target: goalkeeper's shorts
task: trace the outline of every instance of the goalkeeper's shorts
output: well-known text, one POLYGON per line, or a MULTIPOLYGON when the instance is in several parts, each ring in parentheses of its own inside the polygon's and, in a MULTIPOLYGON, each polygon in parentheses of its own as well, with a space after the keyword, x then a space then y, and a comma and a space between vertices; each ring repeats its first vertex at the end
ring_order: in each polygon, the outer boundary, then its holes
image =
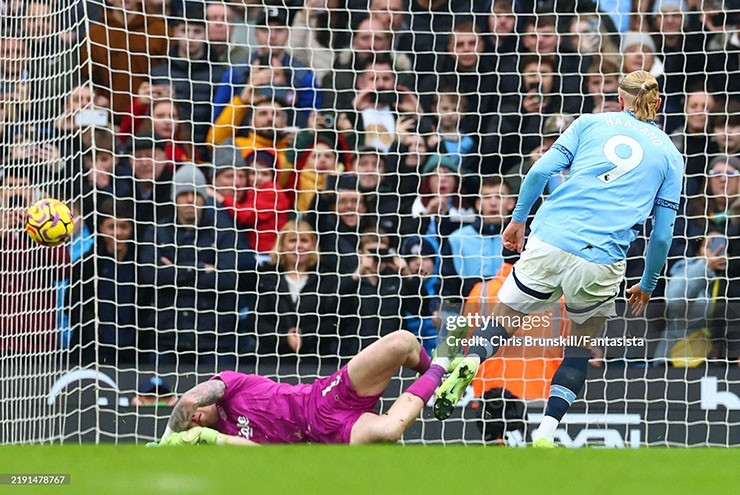
POLYGON ((513 309, 525 314, 539 313, 548 310, 564 295, 566 303, 566 309, 571 320, 580 324, 593 317, 602 316, 607 317, 615 315, 614 302, 624 275, 626 263, 624 260, 611 264, 601 264, 590 261, 539 240, 533 233, 529 238, 519 260, 514 266, 498 294, 498 300, 513 309))

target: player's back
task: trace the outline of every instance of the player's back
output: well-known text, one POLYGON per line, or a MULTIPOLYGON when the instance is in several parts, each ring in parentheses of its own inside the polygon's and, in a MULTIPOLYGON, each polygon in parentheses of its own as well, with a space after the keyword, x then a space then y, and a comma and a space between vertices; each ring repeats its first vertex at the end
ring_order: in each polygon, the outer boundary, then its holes
POLYGON ((532 230, 543 241, 597 263, 613 263, 625 258, 627 249, 650 214, 656 201, 670 203, 668 207, 677 208, 683 169, 683 159, 667 135, 655 125, 640 121, 627 111, 585 115, 577 119, 553 146, 570 159, 571 165, 566 181, 555 190, 536 214, 532 230))

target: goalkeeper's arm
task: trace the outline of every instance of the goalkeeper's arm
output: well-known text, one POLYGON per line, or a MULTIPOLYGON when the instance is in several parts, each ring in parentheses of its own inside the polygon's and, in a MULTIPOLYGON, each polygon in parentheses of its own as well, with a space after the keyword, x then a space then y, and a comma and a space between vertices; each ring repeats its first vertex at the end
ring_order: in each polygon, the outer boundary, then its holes
POLYGON ((197 408, 213 404, 223 397, 226 387, 224 383, 220 380, 210 380, 194 387, 185 393, 178 401, 174 408, 163 436, 162 441, 166 440, 172 433, 185 431, 192 426, 191 419, 197 408))

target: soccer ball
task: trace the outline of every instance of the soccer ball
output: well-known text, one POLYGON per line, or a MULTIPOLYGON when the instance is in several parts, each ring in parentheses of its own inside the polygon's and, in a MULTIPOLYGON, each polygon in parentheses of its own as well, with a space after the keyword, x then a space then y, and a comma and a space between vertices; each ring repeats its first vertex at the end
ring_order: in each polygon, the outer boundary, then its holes
POLYGON ((26 230, 33 241, 41 245, 48 246, 55 246, 66 242, 71 236, 74 226, 74 221, 70 209, 60 201, 52 198, 48 198, 40 200, 30 207, 26 214, 26 230))

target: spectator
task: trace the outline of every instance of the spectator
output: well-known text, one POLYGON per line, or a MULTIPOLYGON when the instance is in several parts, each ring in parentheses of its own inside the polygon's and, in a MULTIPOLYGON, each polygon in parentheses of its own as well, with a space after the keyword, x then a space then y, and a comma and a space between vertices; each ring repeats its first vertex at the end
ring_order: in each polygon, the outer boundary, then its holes
POLYGON ((727 93, 730 100, 737 100, 740 89, 740 80, 737 76, 740 72, 740 38, 736 36, 740 23, 739 6, 736 0, 703 0, 701 12, 702 25, 698 29, 706 40, 704 53, 707 59, 706 66, 706 73, 712 77, 707 77, 707 84, 712 92, 722 92, 727 93))
POLYGON ((448 38, 447 55, 440 56, 435 72, 421 80, 418 90, 423 108, 431 110, 434 108, 434 95, 443 88, 451 87, 456 89, 467 102, 468 113, 462 113, 467 117, 469 130, 479 131, 486 120, 487 113, 499 107, 495 96, 499 81, 493 59, 484 55, 484 40, 479 30, 471 20, 457 21, 451 36, 448 38))
POLYGON ((142 239, 145 230, 157 224, 161 224, 171 220, 174 214, 172 198, 172 187, 173 167, 167 158, 166 143, 150 133, 143 133, 136 136, 132 143, 131 176, 128 178, 131 186, 127 188, 129 198, 134 200, 135 206, 134 216, 137 233, 137 239, 142 239))
POLYGON ((137 93, 140 85, 156 66, 165 61, 168 47, 167 30, 162 18, 143 13, 140 0, 108 0, 103 15, 103 23, 93 25, 90 29, 89 42, 81 45, 81 60, 91 64, 92 81, 96 91, 110 99, 115 122, 118 124, 132 103, 132 95, 137 93))
POLYGON ((171 198, 177 207, 173 222, 159 222, 148 230, 141 247, 138 280, 144 294, 141 305, 154 312, 149 318, 149 327, 155 329, 157 362, 161 364, 179 362, 215 363, 217 356, 220 363, 233 363, 236 346, 236 295, 238 271, 249 269, 244 246, 238 242, 233 223, 226 213, 211 207, 206 207, 205 178, 199 170, 190 164, 180 168, 172 181, 174 185, 171 198))
POLYGON ((622 73, 625 74, 638 70, 644 70, 652 73, 658 82, 660 87, 664 87, 664 67, 662 61, 656 57, 657 49, 655 43, 650 35, 644 32, 635 32, 631 31, 623 34, 620 50, 622 54, 622 73))
POLYGON ((336 355, 337 345, 337 291, 338 283, 335 276, 317 270, 319 262, 318 239, 316 234, 307 222, 290 220, 284 225, 279 234, 273 257, 273 265, 260 272, 256 306, 251 317, 258 339, 258 356, 271 357, 298 352, 304 356, 319 353, 324 356, 336 355))
POLYGON ((673 132, 670 137, 677 148, 686 158, 685 178, 686 184, 684 191, 687 196, 691 197, 699 193, 703 185, 703 178, 707 171, 707 166, 711 156, 717 153, 718 149, 716 144, 709 135, 710 115, 714 111, 715 103, 714 97, 705 90, 696 88, 687 95, 685 101, 685 122, 684 127, 673 132))
POLYGON ((261 69, 252 72, 248 83, 239 95, 233 98, 231 104, 227 105, 208 133, 207 140, 212 146, 217 145, 228 139, 232 139, 245 157, 254 150, 271 150, 277 153, 278 159, 278 182, 283 188, 288 184, 292 176, 291 166, 286 156, 286 151, 288 147, 283 131, 286 124, 286 116, 281 103, 277 100, 273 100, 255 95, 255 89, 271 77, 271 69, 261 69), (249 113, 249 121, 246 127, 246 136, 241 135, 242 126, 249 113))
POLYGON ((349 44, 349 32, 345 29, 349 24, 349 16, 347 11, 340 8, 341 0, 306 0, 303 8, 297 11, 294 16, 291 27, 288 42, 292 55, 305 66, 310 68, 318 81, 324 81, 324 77, 330 72, 333 67, 336 52, 349 44))
POLYGON ((206 19, 202 7, 193 5, 187 8, 184 18, 175 18, 172 22, 175 42, 169 53, 167 62, 151 69, 151 85, 169 85, 174 88, 178 110, 181 117, 192 124, 192 136, 196 145, 204 144, 206 136, 211 125, 213 108, 211 103, 217 93, 218 85, 226 70, 226 66, 217 60, 215 52, 211 51, 206 35, 206 19))
POLYGON ((726 233, 731 207, 740 194, 740 158, 733 156, 717 156, 710 162, 709 167, 706 195, 700 196, 700 200, 705 200, 705 206, 703 213, 709 224, 709 228, 718 230, 719 232, 726 233))
POLYGON ((620 80, 620 70, 617 64, 608 59, 593 62, 587 70, 586 83, 586 92, 587 96, 584 100, 583 109, 585 113, 595 113, 621 111, 618 99, 618 91, 620 80))
POLYGON ((732 156, 736 156, 740 154, 740 105, 728 104, 728 113, 717 117, 713 121, 713 134, 714 140, 720 153, 732 156))
POLYGON ((657 43, 658 51, 657 55, 663 62, 665 73, 665 81, 663 110, 665 114, 665 121, 664 130, 669 134, 681 125, 682 115, 681 99, 688 89, 704 82, 705 76, 692 69, 698 67, 705 67, 706 59, 701 32, 685 30, 687 6, 684 0, 658 0, 654 2, 653 11, 654 38, 657 43))
POLYGON ((411 13, 409 30, 412 34, 413 43, 410 51, 415 55, 414 70, 421 78, 434 73, 439 53, 443 53, 449 42, 449 33, 453 32, 453 27, 458 19, 486 13, 489 8, 487 2, 466 0, 449 1, 445 0, 409 0, 411 13))
POLYGON ((213 1, 206 4, 206 32, 208 44, 213 55, 218 62, 223 63, 228 63, 239 59, 232 54, 238 45, 231 48, 234 39, 235 21, 235 14, 233 8, 225 2, 219 1, 213 1))
POLYGON ((274 153, 264 150, 253 151, 245 160, 228 140, 214 150, 214 166, 216 170, 213 189, 206 189, 207 194, 224 206, 229 214, 234 217, 239 228, 246 230, 248 247, 264 255, 269 255, 273 248, 279 231, 287 221, 290 204, 289 198, 275 182, 275 173, 276 157, 274 153))
POLYGON ((333 273, 346 274, 353 274, 359 265, 358 254, 360 235, 366 225, 372 225, 373 221, 367 217, 367 209, 363 196, 360 192, 358 179, 355 175, 345 174, 337 180, 331 200, 332 206, 331 212, 320 214, 317 222, 319 234, 319 242, 323 255, 322 266, 333 273))
MULTIPOLYGON (((358 154, 354 169, 357 176, 360 190, 369 215, 376 220, 376 228, 392 237, 403 235, 418 231, 417 222, 411 218, 410 202, 403 203, 398 184, 399 174, 390 170, 386 164, 386 157, 377 149, 370 147, 364 147, 358 150, 358 154)), ((397 246, 397 242, 392 242, 392 246, 397 246)))
POLYGON ((312 147, 303 151, 298 157, 296 165, 296 177, 294 191, 296 198, 295 205, 297 212, 307 212, 312 209, 316 210, 316 199, 317 194, 332 188, 336 178, 344 172, 344 163, 340 160, 336 150, 337 146, 328 133, 321 133, 316 135, 315 142, 312 147))
POLYGON ((677 261, 669 271, 665 293, 667 309, 667 324, 665 332, 658 344, 654 354, 655 364, 666 364, 671 356, 671 350, 678 341, 693 331, 707 327, 713 302, 717 300, 721 283, 719 276, 725 271, 727 264, 727 239, 720 232, 710 231, 702 241, 698 251, 694 257, 690 257, 677 261))
POLYGON ((42 176, 36 167, 24 162, 13 161, 12 166, 4 165, 0 177, 0 330, 0 355, 6 355, 50 352, 57 349, 56 318, 57 281, 65 280, 69 273, 69 256, 64 246, 50 247, 36 246, 25 231, 25 212, 28 207, 47 195, 33 184, 42 176))
POLYGON ((412 236, 405 239, 401 245, 400 254, 404 261, 401 271, 402 277, 401 300, 401 315, 403 319, 402 327, 418 336, 427 352, 431 354, 436 347, 436 338, 438 330, 434 320, 440 305, 439 291, 440 287, 440 280, 436 274, 437 252, 432 243, 419 236, 412 236))
POLYGON ((437 155, 432 155, 426 162, 423 169, 423 177, 418 196, 412 206, 412 214, 421 221, 419 230, 434 247, 439 252, 441 241, 465 223, 471 223, 476 219, 473 211, 464 205, 460 191, 460 180, 457 171, 457 164, 449 157, 437 155))
POLYGON ((442 275, 444 279, 443 294, 466 298, 473 286, 480 281, 494 277, 503 263, 503 247, 501 236, 504 223, 514 209, 516 201, 508 185, 499 177, 494 176, 483 179, 475 206, 479 216, 472 224, 464 225, 450 235, 443 244, 442 275))
POLYGON ((354 125, 358 135, 357 146, 363 145, 375 147, 384 152, 388 151, 392 145, 396 132, 396 124, 399 114, 419 115, 421 111, 417 97, 405 87, 398 86, 396 75, 393 70, 390 58, 386 56, 378 56, 364 68, 357 80, 357 90, 351 105, 353 110, 354 125))
POLYGON ((340 356, 352 356, 379 338, 401 328, 399 315, 401 306, 400 294, 401 282, 398 271, 390 267, 387 261, 392 258, 387 247, 376 234, 364 234, 360 241, 358 253, 359 261, 356 271, 350 276, 343 279, 339 306, 341 314, 339 326, 340 340, 340 356))
MULTIPOLYGON (((489 16, 485 27, 487 35, 486 42, 488 46, 487 52, 492 52, 500 56, 516 52, 517 48, 517 37, 515 31, 517 20, 512 0, 491 0, 491 12, 489 16)), ((504 65, 516 71, 516 61, 513 59, 511 64, 504 65)))
POLYGON ((111 132, 103 130, 96 132, 95 147, 88 150, 83 156, 83 176, 79 192, 82 197, 82 210, 86 215, 85 222, 90 230, 95 230, 96 219, 93 214, 96 210, 95 205, 101 204, 108 198, 116 198, 131 197, 131 183, 125 179, 131 176, 130 166, 120 160, 114 149, 114 140, 111 132))
POLYGON ((73 86, 80 83, 78 71, 78 51, 63 38, 57 18, 59 13, 55 10, 55 3, 44 0, 26 2, 23 20, 23 33, 29 39, 28 52, 36 55, 30 58, 28 65, 29 94, 42 103, 35 105, 32 112, 34 118, 52 122, 58 115, 65 96, 69 93, 73 86))
POLYGON ((435 95, 434 128, 434 133, 427 138, 427 142, 433 149, 456 160, 461 171, 465 173, 472 173, 477 172, 477 143, 476 134, 470 132, 464 128, 461 116, 466 114, 469 107, 469 101, 467 97, 456 92, 452 86, 446 86, 438 89, 435 95))
POLYGON ((553 59, 530 55, 521 59, 521 90, 517 106, 502 114, 493 116, 488 125, 487 137, 482 140, 483 158, 480 172, 486 175, 498 173, 508 174, 512 169, 520 164, 521 156, 526 156, 540 143, 543 123, 548 114, 556 114, 560 106, 558 91, 558 83, 555 74, 555 63, 553 59))
POLYGON ((370 0, 369 5, 369 17, 374 20, 379 20, 381 25, 386 27, 391 36, 391 51, 398 53, 403 53, 411 62, 413 68, 414 54, 412 47, 415 33, 411 33, 408 11, 408 0, 370 0))
POLYGON ((173 407, 177 402, 178 398, 172 391, 171 387, 162 379, 157 376, 151 376, 140 381, 137 390, 137 395, 131 401, 132 406, 156 406, 173 407))
POLYGON ((386 18, 370 17, 358 17, 353 25, 351 47, 341 51, 335 56, 334 70, 328 73, 322 81, 323 87, 332 89, 334 93, 333 101, 329 101, 330 107, 343 109, 348 108, 343 102, 351 98, 352 88, 356 87, 358 83, 357 79, 366 66, 377 60, 379 56, 388 57, 393 70, 400 78, 400 84, 406 86, 414 82, 411 77, 412 63, 406 54, 392 51, 392 38, 386 18))
POLYGON ((215 96, 214 118, 218 119, 226 104, 244 87, 245 81, 249 85, 255 83, 251 75, 258 68, 263 72, 269 73, 269 77, 264 77, 256 87, 258 94, 270 99, 279 99, 287 104, 289 125, 305 126, 311 110, 321 107, 321 95, 318 89, 318 84, 312 72, 292 56, 286 49, 289 34, 290 16, 287 8, 268 6, 261 14, 258 20, 256 34, 259 50, 256 56, 236 62, 234 67, 224 73, 221 86, 215 96))
POLYGON ((71 361, 82 366, 93 363, 115 366, 137 362, 138 350, 147 347, 139 332, 139 313, 137 303, 137 261, 133 217, 133 204, 129 201, 116 201, 110 197, 105 199, 99 207, 97 232, 94 249, 76 261, 72 269, 71 286, 69 293, 70 321, 73 331, 71 346, 72 355, 71 361))
MULTIPOLYGON (((568 52, 563 54, 563 66, 573 73, 568 74, 563 87, 564 97, 563 108, 569 111, 579 113, 591 111, 584 107, 589 101, 582 98, 583 91, 586 86, 587 75, 591 66, 596 66, 600 72, 608 72, 601 66, 618 60, 618 49, 612 33, 607 32, 601 20, 602 16, 595 14, 586 14, 572 16, 569 23, 569 35, 565 46, 568 52)), ((615 36, 618 43, 619 38, 615 36)), ((613 71, 615 75, 617 71, 613 71)))
POLYGON ((3 100, 10 99, 15 99, 21 101, 27 100, 26 89, 24 85, 30 76, 28 64, 29 58, 27 54, 28 47, 25 38, 19 34, 7 29, 1 29, 5 26, 0 26, 0 96, 3 100))

